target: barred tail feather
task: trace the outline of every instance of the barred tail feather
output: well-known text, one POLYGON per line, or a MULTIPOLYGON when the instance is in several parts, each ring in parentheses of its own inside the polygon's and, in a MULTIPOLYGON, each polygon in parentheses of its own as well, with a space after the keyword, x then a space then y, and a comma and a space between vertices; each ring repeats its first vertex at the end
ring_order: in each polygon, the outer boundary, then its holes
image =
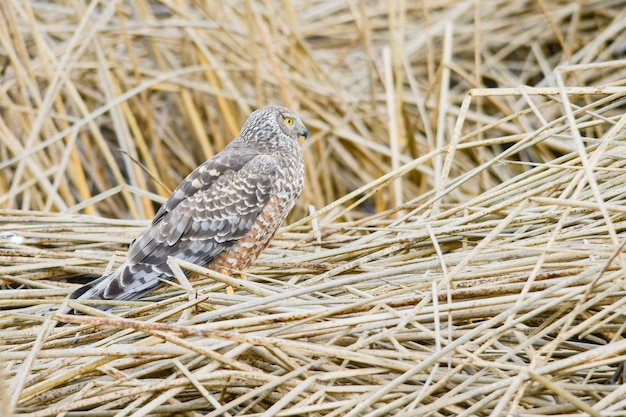
MULTIPOLYGON (((171 275, 158 270, 152 265, 140 264, 130 265, 127 262, 111 273, 103 276, 77 289, 68 296, 68 299, 79 300, 134 300, 139 298, 163 284, 162 279, 171 279, 171 275)), ((100 305, 96 307, 103 310, 112 309, 112 305, 100 305)), ((67 312, 73 314, 73 309, 67 312)))

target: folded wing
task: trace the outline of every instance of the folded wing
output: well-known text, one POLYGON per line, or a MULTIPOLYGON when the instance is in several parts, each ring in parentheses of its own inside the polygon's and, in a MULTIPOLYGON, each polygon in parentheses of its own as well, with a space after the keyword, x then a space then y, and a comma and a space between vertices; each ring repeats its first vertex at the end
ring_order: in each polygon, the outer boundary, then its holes
POLYGON ((208 264, 220 253, 230 247, 247 234, 263 209, 271 198, 276 179, 276 162, 271 155, 245 153, 233 147, 232 151, 222 152, 193 171, 178 187, 158 212, 150 226, 136 238, 129 248, 128 260, 115 271, 75 291, 69 298, 82 299, 125 300, 138 298, 162 284, 162 279, 172 279, 172 272, 166 263, 169 256, 204 265, 208 264))

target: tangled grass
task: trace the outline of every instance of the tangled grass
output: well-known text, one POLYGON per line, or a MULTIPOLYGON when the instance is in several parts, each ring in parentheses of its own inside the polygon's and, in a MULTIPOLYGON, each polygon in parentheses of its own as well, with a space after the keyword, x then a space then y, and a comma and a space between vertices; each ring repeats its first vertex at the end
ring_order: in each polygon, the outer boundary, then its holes
POLYGON ((138 1, 60 5, 12 0, 1 4, 0 44, 6 57, 0 99, 0 190, 0 358, 8 383, 2 406, 8 416, 231 416, 624 415, 626 391, 620 366, 626 360, 624 247, 626 243, 625 80, 626 9, 623 2, 449 2, 439 3, 298 1, 294 2, 163 3, 138 1), (183 175, 224 146, 253 107, 275 100, 301 110, 312 134, 306 145, 308 183, 298 208, 243 281, 179 261, 177 267, 195 272, 138 301, 122 302, 110 313, 73 302, 83 316, 64 316, 57 312, 77 282, 121 263, 127 245, 183 175))

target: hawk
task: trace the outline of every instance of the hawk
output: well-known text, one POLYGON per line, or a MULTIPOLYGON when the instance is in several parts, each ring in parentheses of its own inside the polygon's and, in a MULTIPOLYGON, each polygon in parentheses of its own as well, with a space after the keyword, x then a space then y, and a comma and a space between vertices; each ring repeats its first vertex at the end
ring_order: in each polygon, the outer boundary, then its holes
POLYGON ((308 132, 300 117, 294 112, 281 106, 271 105, 256 110, 248 118, 237 137, 220 152, 199 166, 182 181, 159 210, 149 226, 130 244, 127 259, 118 269, 74 291, 67 298, 81 300, 134 300, 160 286, 164 280, 173 280, 173 273, 166 263, 169 256, 221 271, 245 271, 269 244, 276 231, 293 207, 303 188, 304 168, 302 152, 298 142, 299 136, 308 137, 308 132))

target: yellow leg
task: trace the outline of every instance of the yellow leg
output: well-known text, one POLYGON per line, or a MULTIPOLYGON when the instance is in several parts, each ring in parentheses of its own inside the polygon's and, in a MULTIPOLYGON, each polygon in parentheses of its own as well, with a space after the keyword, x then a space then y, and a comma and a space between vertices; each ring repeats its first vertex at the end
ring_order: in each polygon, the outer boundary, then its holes
MULTIPOLYGON (((224 268, 219 268, 218 272, 219 271, 222 274, 228 276, 230 276, 230 273, 228 269, 224 268)), ((227 294, 232 295, 234 294, 234 290, 231 285, 227 285, 226 290, 227 294)))
MULTIPOLYGON (((227 293, 227 294, 232 295, 234 294, 234 290, 232 286, 230 285, 228 285, 226 289, 227 293)), ((246 280, 246 276, 244 272, 240 272, 239 274, 239 278, 243 280, 246 280)), ((227 271, 225 270, 220 271, 220 272, 226 275, 229 275, 227 271)))

